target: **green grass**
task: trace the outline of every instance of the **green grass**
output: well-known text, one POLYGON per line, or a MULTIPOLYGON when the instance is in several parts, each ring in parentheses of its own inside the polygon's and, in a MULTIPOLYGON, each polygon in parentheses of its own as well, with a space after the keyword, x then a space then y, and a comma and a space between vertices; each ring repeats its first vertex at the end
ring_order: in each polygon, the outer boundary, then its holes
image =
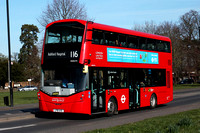
MULTIPOLYGON (((38 91, 26 91, 22 92, 16 91, 17 92, 13 92, 13 97, 14 105, 23 104, 25 104, 38 103, 37 92, 38 91)), ((5 106, 4 104, 3 97, 8 96, 9 96, 9 102, 10 100, 10 93, 8 92, 0 92, 0 106, 5 106)))
POLYGON ((174 85, 173 88, 174 90, 185 89, 199 88, 200 88, 200 84, 177 84, 179 85, 174 85))
POLYGON ((139 122, 127 124, 110 128, 104 129, 100 129, 92 131, 86 132, 89 133, 200 133, 200 109, 195 109, 197 110, 193 110, 179 113, 165 116, 160 117, 156 117, 149 119, 144 120, 139 122))

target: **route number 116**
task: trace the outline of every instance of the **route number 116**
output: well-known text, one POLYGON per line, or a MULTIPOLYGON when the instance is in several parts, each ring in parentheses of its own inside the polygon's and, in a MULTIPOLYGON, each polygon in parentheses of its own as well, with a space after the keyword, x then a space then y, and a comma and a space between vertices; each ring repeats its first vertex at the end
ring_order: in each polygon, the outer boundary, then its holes
POLYGON ((77 58, 78 56, 78 51, 70 51, 70 57, 73 58, 77 58))

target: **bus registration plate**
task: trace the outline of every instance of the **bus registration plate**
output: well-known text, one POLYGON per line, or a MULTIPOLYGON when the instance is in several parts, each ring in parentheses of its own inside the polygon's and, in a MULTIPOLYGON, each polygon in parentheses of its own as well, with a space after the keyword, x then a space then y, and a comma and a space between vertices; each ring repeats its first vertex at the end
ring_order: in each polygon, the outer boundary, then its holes
POLYGON ((62 109, 53 109, 53 112, 57 112, 64 113, 64 110, 62 109))

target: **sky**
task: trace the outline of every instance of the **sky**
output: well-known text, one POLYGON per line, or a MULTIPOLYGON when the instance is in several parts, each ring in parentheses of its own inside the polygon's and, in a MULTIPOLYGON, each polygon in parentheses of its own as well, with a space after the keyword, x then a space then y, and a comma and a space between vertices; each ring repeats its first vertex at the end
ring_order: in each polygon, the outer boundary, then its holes
MULTIPOLYGON (((87 11, 87 15, 95 21, 93 22, 115 26, 123 28, 129 29, 133 28, 135 24, 143 24, 147 21, 152 21, 158 24, 163 23, 161 22, 167 21, 178 22, 180 17, 180 16, 184 14, 192 9, 200 12, 200 0, 78 0, 85 5, 87 11)), ((48 3, 50 3, 54 0, 9 0, 10 24, 11 49, 11 54, 15 53, 19 53, 22 45, 19 39, 21 32, 21 26, 24 24, 32 24, 37 25, 41 32, 38 35, 40 41, 44 37, 44 32, 37 20, 41 15, 46 8, 48 3)), ((8 50, 7 19, 6 4, 6 0, 0 0, 0 53, 4 54, 4 55, 8 56, 8 50)))

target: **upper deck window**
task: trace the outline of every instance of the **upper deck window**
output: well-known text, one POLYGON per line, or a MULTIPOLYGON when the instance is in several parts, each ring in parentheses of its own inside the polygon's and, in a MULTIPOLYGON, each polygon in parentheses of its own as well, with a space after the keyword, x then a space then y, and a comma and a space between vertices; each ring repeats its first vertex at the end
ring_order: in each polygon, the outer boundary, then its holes
POLYGON ((165 52, 170 52, 170 47, 169 42, 161 41, 157 41, 157 47, 158 51, 165 52))
POLYGON ((58 44, 59 42, 59 44, 76 43, 81 43, 82 41, 84 30, 84 26, 82 24, 75 22, 70 22, 66 23, 58 23, 54 24, 47 29, 46 42, 45 40, 46 44, 58 44))
POLYGON ((106 32, 104 33, 105 35, 105 43, 106 45, 115 46, 119 46, 118 38, 118 34, 111 32, 106 32))
POLYGON ((170 46, 170 42, 164 41, 148 38, 136 36, 125 34, 118 33, 114 32, 107 31, 95 29, 93 30, 92 39, 92 44, 98 44, 111 46, 122 47, 137 49, 147 50, 154 51, 165 52, 170 53, 171 51, 170 46))
POLYGON ((127 47, 126 41, 127 41, 126 35, 120 34, 119 37, 119 45, 123 47, 127 47))
POLYGON ((93 36, 92 43, 95 44, 104 44, 104 40, 103 31, 98 30, 94 30, 93 32, 93 36))
POLYGON ((133 36, 128 36, 127 45, 128 48, 133 48, 137 49, 138 47, 139 41, 137 37, 133 36))
POLYGON ((152 39, 147 39, 147 49, 150 50, 155 51, 157 47, 156 46, 156 40, 152 39))

